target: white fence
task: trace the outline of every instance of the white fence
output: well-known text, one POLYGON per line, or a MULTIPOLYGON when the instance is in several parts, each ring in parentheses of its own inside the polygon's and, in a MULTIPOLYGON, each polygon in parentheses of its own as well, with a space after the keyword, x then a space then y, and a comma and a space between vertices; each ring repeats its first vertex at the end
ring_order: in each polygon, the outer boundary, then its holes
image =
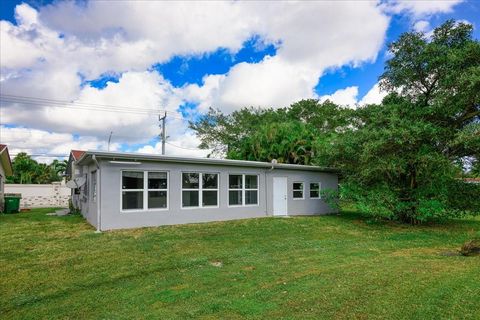
POLYGON ((5 193, 10 193, 21 194, 22 198, 20 202, 20 208, 29 208, 52 207, 68 207, 68 200, 70 199, 71 189, 58 182, 50 184, 5 184, 5 193))

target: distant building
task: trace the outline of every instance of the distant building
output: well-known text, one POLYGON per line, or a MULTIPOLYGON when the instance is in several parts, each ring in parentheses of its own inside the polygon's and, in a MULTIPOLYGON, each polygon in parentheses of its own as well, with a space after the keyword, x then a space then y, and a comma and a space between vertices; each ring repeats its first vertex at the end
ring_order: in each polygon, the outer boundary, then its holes
POLYGON ((0 144, 0 211, 3 211, 4 207, 4 194, 6 177, 9 176, 13 175, 13 171, 12 164, 7 146, 3 144, 0 144))

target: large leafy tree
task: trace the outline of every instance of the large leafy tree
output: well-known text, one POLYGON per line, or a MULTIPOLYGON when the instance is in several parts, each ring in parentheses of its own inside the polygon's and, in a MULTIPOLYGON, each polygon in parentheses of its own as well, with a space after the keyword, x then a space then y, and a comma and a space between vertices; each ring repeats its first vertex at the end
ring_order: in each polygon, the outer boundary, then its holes
POLYGON ((237 148, 229 150, 226 158, 269 162, 275 159, 280 163, 303 164, 310 164, 314 154, 313 147, 315 137, 313 128, 298 121, 290 121, 288 122, 267 123, 258 127, 256 132, 242 139, 239 143, 237 148))
POLYGON ((343 108, 329 101, 321 103, 315 99, 305 99, 292 104, 289 108, 269 109, 244 108, 227 115, 215 109, 210 109, 208 113, 195 122, 190 123, 190 126, 201 140, 200 148, 213 149, 213 154, 235 159, 244 159, 260 161, 270 161, 274 159, 285 163, 310 164, 314 158, 315 151, 313 141, 343 131, 349 127, 352 111, 347 108, 343 108))
POLYGON ((480 148, 480 43, 472 39, 472 29, 470 25, 449 21, 434 31, 430 40, 425 34, 414 32, 404 34, 389 47, 393 56, 387 63, 385 72, 381 77, 381 87, 391 92, 381 105, 371 105, 357 111, 355 116, 357 124, 348 131, 321 145, 327 151, 320 156, 320 162, 334 164, 345 170, 344 196, 354 199, 365 212, 390 218, 415 223, 479 208, 474 202, 480 197, 465 198, 460 209, 452 199, 463 196, 457 192, 466 188, 459 187, 456 178, 460 176, 461 165, 466 158, 478 155, 480 148))
POLYGON ((283 110, 275 111, 272 109, 244 108, 227 115, 216 109, 210 108, 207 113, 194 122, 190 122, 190 128, 194 130, 201 141, 200 148, 212 150, 212 155, 221 156, 225 156, 234 151, 240 149, 244 139, 254 134, 261 125, 268 123, 272 123, 286 121, 287 117, 283 110))

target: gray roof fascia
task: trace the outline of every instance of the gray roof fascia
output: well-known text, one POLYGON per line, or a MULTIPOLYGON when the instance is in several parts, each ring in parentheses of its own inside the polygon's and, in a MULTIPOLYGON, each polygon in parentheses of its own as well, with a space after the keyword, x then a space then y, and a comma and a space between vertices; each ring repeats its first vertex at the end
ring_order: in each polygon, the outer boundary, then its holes
POLYGON ((215 165, 246 167, 271 168, 278 169, 293 170, 316 171, 338 173, 339 170, 332 168, 328 168, 306 165, 284 164, 279 163, 275 164, 266 162, 238 160, 211 158, 200 158, 182 157, 134 153, 113 152, 99 151, 93 151, 89 150, 79 159, 77 161, 78 165, 95 155, 97 159, 125 160, 142 161, 140 160, 149 161, 153 161, 177 163, 189 163, 215 165))

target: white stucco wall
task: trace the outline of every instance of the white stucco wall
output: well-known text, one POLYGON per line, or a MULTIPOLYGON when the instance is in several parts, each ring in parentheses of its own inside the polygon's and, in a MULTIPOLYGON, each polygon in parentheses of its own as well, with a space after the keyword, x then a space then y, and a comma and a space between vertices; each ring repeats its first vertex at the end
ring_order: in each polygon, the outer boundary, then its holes
POLYGON ((5 193, 10 193, 21 194, 22 198, 20 202, 20 208, 58 207, 68 207, 68 202, 71 192, 69 188, 59 182, 58 183, 48 184, 5 184, 5 193))

